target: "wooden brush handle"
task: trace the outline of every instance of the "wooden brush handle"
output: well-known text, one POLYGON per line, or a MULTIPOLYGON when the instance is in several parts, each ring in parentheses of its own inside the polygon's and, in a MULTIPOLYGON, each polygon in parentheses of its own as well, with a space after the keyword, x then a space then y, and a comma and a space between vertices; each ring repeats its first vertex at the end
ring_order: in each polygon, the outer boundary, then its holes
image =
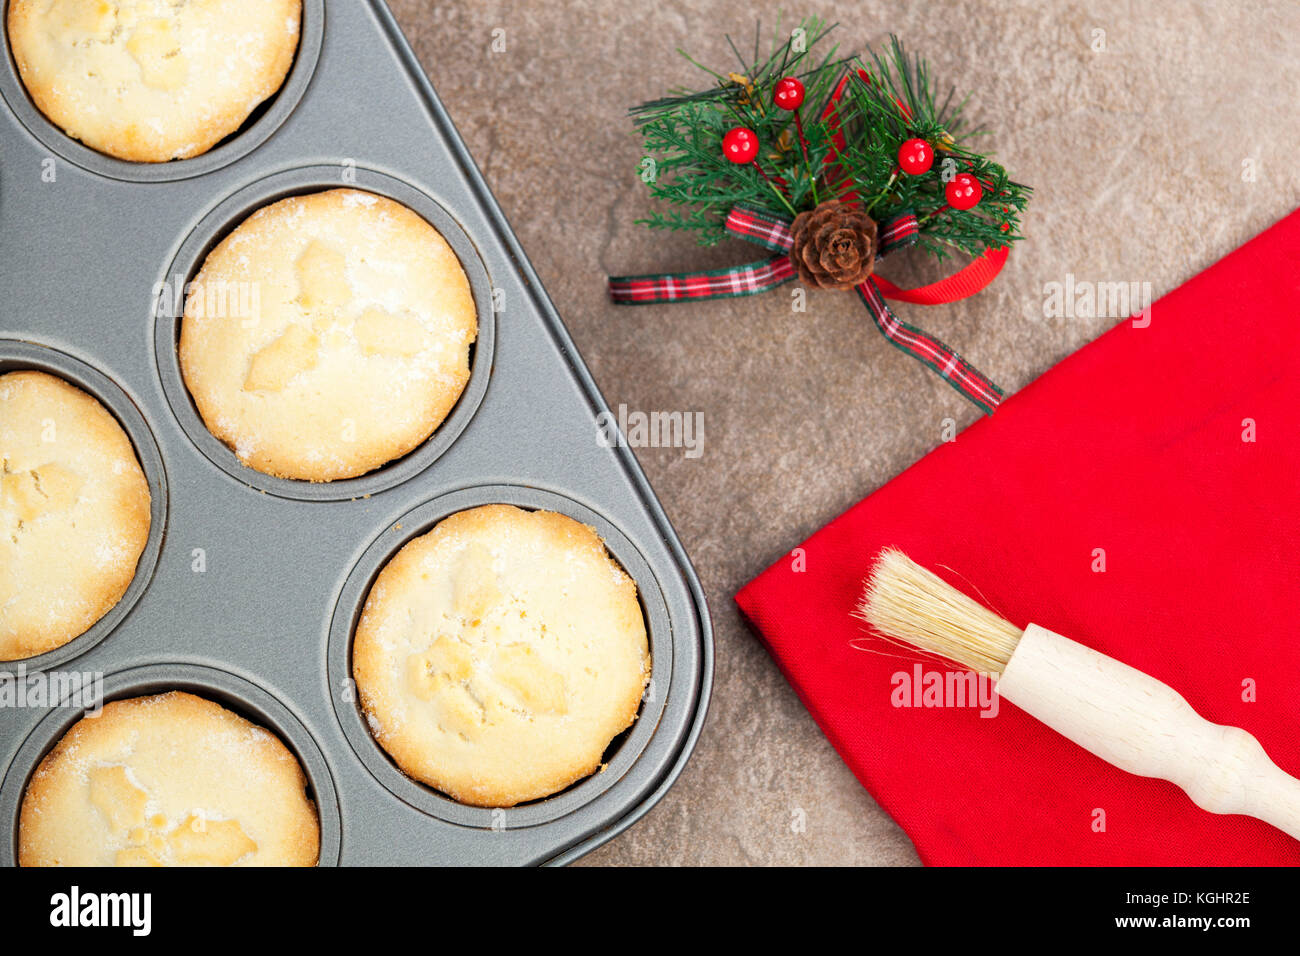
POLYGON ((1300 840, 1300 781, 1285 773, 1272 762, 1254 736, 1239 728, 1214 724, 1199 716, 1178 692, 1138 670, 1032 623, 1025 631, 997 685, 1000 695, 1085 749, 1120 768, 1135 774, 1168 780, 1180 786, 1199 807, 1217 814, 1246 814, 1265 821, 1300 840))

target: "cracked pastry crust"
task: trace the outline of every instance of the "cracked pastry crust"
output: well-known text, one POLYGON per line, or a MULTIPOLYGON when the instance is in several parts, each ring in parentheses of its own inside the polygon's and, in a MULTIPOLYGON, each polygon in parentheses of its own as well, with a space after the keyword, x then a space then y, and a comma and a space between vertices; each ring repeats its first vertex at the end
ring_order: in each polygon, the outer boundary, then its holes
POLYGON ((59 378, 37 371, 17 371, 0 376, 0 661, 26 658, 58 648, 86 631, 121 599, 133 578, 150 530, 150 490, 131 444, 120 424, 97 400, 59 378))
POLYGON ((490 504, 454 514, 403 547, 380 572, 369 594, 353 642, 353 670, 364 711, 377 741, 410 776, 468 805, 506 807, 553 794, 597 770, 610 741, 634 722, 652 670, 645 625, 634 582, 609 555, 594 529, 562 514, 490 504))
POLYGON ((275 735, 209 700, 183 691, 109 702, 100 715, 81 718, 40 763, 27 786, 19 819, 19 861, 21 866, 313 866, 317 862, 320 840, 317 812, 306 792, 306 778, 296 758, 275 735))
POLYGON ((24 85, 40 112, 69 135, 110 156, 137 162, 162 162, 201 155, 240 127, 256 107, 279 90, 294 60, 299 41, 302 0, 10 0, 8 18, 10 46, 24 85))
POLYGON ((469 379, 469 350, 477 335, 477 312, 467 276, 446 240, 416 212, 390 199, 356 189, 339 189, 283 199, 252 214, 209 254, 187 297, 179 349, 184 380, 208 429, 250 467, 278 477, 321 482, 360 476, 414 449, 430 437, 456 404, 469 379))

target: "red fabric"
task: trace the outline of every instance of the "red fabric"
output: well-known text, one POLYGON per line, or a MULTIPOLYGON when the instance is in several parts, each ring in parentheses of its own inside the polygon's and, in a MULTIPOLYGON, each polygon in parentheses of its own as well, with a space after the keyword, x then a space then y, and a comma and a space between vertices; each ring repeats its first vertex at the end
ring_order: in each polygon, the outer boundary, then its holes
POLYGON ((1172 685, 1207 719, 1249 729, 1283 770, 1300 777, 1300 318, 1300 215, 1299 211, 1153 305, 1147 329, 1127 320, 1009 399, 995 418, 981 420, 863 501, 758 576, 736 597, 800 697, 864 786, 909 834, 927 864, 1300 864, 1300 843, 1251 818, 1204 813, 1174 785, 1117 771, 1003 701, 994 719, 980 718, 978 708, 895 708, 891 674, 911 670, 914 658, 861 650, 864 627, 851 616, 874 554, 892 544, 1021 626, 1032 621, 1097 648, 1172 685), (1258 687, 1255 703, 1241 699, 1247 678, 1258 687), (1106 572, 1091 570, 1097 548, 1105 550, 1106 572), (1255 421, 1256 442, 1242 441, 1246 418, 1255 421), (1105 812, 1105 832, 1092 830, 1096 807, 1105 812))

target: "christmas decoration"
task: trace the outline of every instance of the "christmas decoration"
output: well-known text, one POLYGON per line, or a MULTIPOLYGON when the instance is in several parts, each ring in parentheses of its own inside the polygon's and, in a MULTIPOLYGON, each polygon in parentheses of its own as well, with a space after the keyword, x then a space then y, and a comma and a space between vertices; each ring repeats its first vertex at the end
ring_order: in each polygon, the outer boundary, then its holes
POLYGON ((945 197, 949 206, 954 209, 966 211, 973 208, 981 201, 983 189, 978 179, 969 174, 963 173, 956 176, 945 187, 945 197))
POLYGON ((799 80, 792 77, 786 77, 777 83, 774 90, 774 101, 779 108, 789 111, 797 110, 802 104, 805 98, 805 88, 799 80))
POLYGON ((1021 239, 1020 222, 1031 189, 1010 179, 1004 168, 968 145, 979 130, 965 122, 964 101, 936 100, 929 68, 892 36, 884 51, 864 57, 840 56, 835 45, 821 52, 834 26, 812 17, 779 35, 764 57, 757 41, 749 59, 727 38, 740 64, 739 72, 719 72, 690 61, 712 77, 712 86, 700 91, 677 90, 631 110, 648 152, 641 173, 653 196, 668 206, 639 222, 652 228, 693 233, 700 244, 712 245, 727 237, 745 238, 772 252, 765 260, 711 272, 610 278, 612 300, 626 304, 755 294, 796 278, 811 289, 856 290, 878 328, 892 343, 928 365, 989 414, 1001 402, 1001 390, 940 341, 897 319, 885 299, 938 305, 974 294, 991 282, 1004 263, 1010 246, 1021 239), (874 273, 877 262, 888 254, 911 245, 941 260, 956 253, 974 260, 944 281, 905 290, 874 273))
POLYGON ((922 175, 930 170, 934 156, 933 150, 929 143, 919 138, 912 138, 904 142, 899 148, 897 156, 899 166, 903 172, 915 176, 922 175))
POLYGON ((748 164, 754 161, 758 153, 759 146, 758 141, 753 131, 743 127, 735 127, 727 132, 723 137, 722 144, 723 153, 730 162, 737 164, 748 164))
POLYGON ((846 290, 866 280, 871 274, 874 263, 877 225, 860 207, 828 199, 813 210, 800 213, 791 227, 792 235, 791 257, 803 282, 820 288, 846 290))

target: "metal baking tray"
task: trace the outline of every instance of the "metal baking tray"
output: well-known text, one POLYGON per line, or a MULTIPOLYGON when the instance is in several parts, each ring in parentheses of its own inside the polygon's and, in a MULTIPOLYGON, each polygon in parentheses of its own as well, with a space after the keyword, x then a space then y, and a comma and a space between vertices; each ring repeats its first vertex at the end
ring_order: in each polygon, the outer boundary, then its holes
MULTIPOLYGON (((135 579, 121 603, 87 633, 52 653, 0 665, 0 681, 67 672, 102 674, 105 699, 184 688, 217 700, 277 733, 299 757, 322 823, 321 865, 530 864, 567 862, 602 844, 648 811, 678 776, 701 730, 712 680, 712 634, 703 592, 688 558, 630 451, 598 441, 597 418, 607 407, 527 259, 386 6, 379 0, 306 0, 297 61, 280 92, 227 141, 195 159, 156 165, 123 163, 83 147, 44 119, 25 94, 5 42, 0 93, 0 372, 30 367, 50 371, 91 393, 118 417, 134 444, 153 493, 153 528, 135 579), (449 513, 489 501, 556 510, 593 525, 638 585, 653 653, 653 675, 638 721, 609 747, 604 770, 551 797, 504 811, 463 806, 403 775, 366 731, 349 677, 351 632, 370 584, 387 557, 449 513), (178 288, 194 275, 206 252, 253 209, 287 195, 349 185, 390 196, 415 208, 446 236, 470 277, 481 325, 468 388, 453 412, 424 447, 362 478, 316 485, 271 478, 245 467, 204 428, 180 378, 176 352, 178 288)), ((18 810, 31 771, 82 711, 50 706, 0 706, 0 863, 15 863, 18 810)))

